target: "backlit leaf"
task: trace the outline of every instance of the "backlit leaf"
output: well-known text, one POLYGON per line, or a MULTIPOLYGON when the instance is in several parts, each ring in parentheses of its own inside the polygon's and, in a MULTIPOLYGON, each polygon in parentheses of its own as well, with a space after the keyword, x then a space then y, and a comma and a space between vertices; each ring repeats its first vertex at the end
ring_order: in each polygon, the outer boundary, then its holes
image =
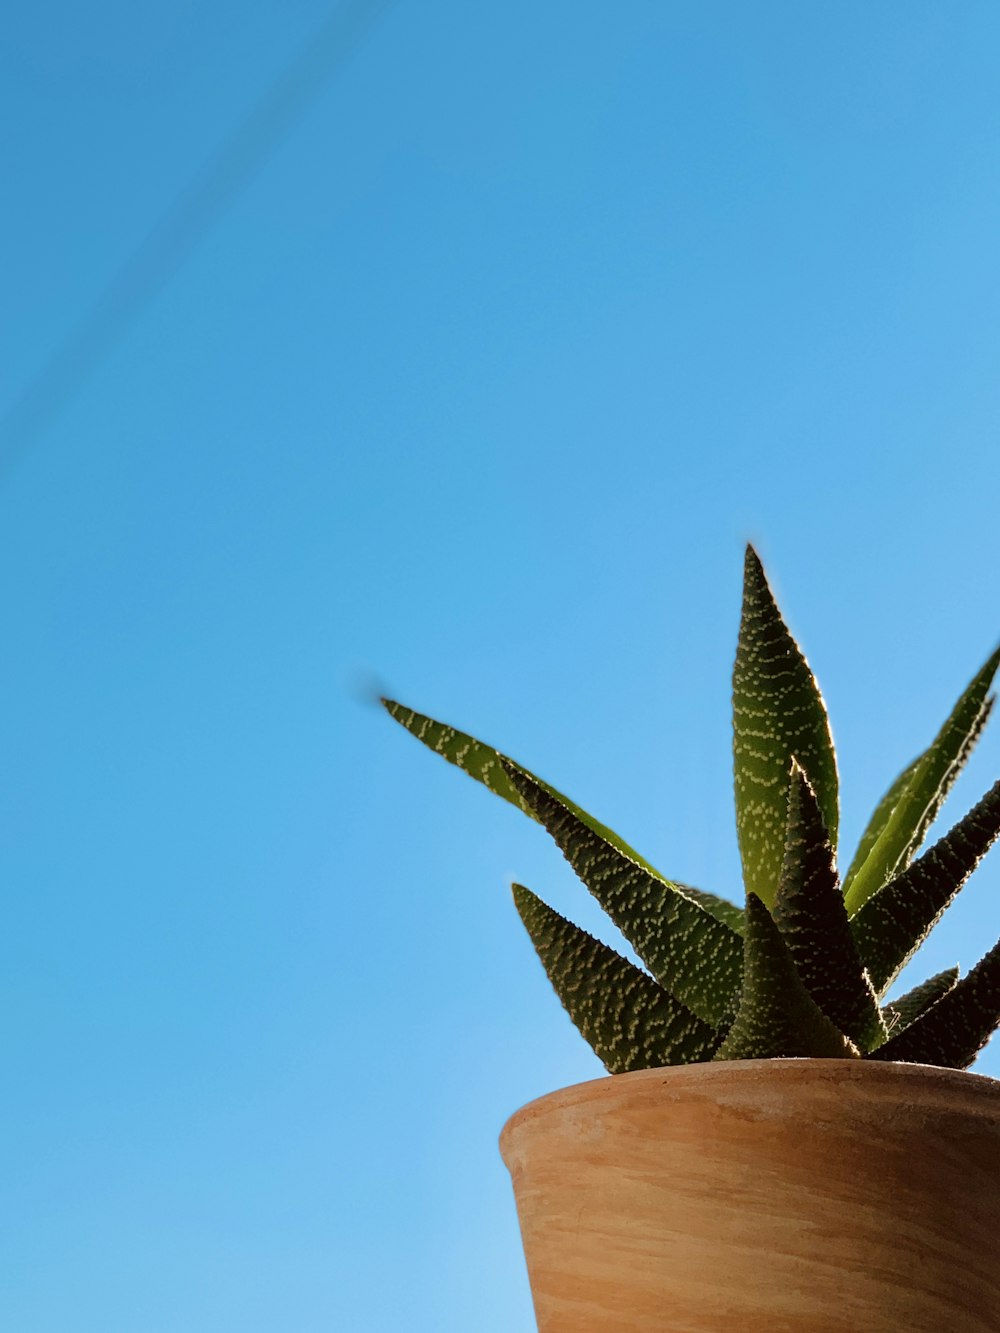
POLYGON ((838 782, 835 756, 826 708, 810 668, 782 618, 753 547, 746 548, 742 613, 733 679, 733 748, 737 830, 746 888, 769 906, 774 902, 784 854, 788 774, 793 756, 798 759, 814 788, 832 844, 836 848, 838 821, 838 782))
POLYGON ((934 975, 884 1006, 883 1014, 889 1036, 900 1032, 953 988, 959 979, 959 967, 952 967, 934 975))
POLYGON ((810 995, 797 971, 791 955, 765 905, 754 893, 748 893, 746 910, 744 979, 736 1017, 714 1059, 719 1060, 808 1057, 833 1058, 858 1056, 857 1049, 820 1009, 810 995))
MULTIPOLYGON (((905 869, 920 848, 927 832, 940 810, 955 781, 973 750, 992 712, 995 696, 990 696, 985 701, 964 741, 958 757, 918 825, 900 860, 899 870, 905 869)), ((843 890, 847 893, 859 869, 864 863, 897 805, 906 785, 925 755, 921 755, 911 762, 896 778, 878 804, 863 834, 850 867, 843 880, 843 890)))
POLYGON ((551 833, 571 866, 653 974, 655 979, 705 1021, 716 1026, 731 1016, 733 1002, 741 984, 742 937, 674 884, 659 877, 610 843, 553 792, 506 760, 505 772, 547 830, 551 833))
POLYGON ((788 815, 784 861, 773 915, 798 973, 816 1004, 841 1031, 865 1050, 880 1042, 886 1035, 875 993, 861 962, 841 894, 833 849, 827 836, 816 797, 801 767, 793 760, 788 791, 788 815))
POLYGON ((868 900, 850 922, 860 954, 878 994, 883 994, 910 959, 1000 834, 1000 782, 996 783, 984 797, 945 835, 888 884, 868 900))
POLYGON ((923 836, 954 777, 953 771, 967 752, 985 703, 987 694, 1000 659, 999 648, 990 657, 966 689, 930 747, 924 752, 905 785, 892 811, 845 895, 849 913, 853 916, 871 897, 903 870, 918 838, 923 836))
POLYGON ((1000 941, 982 960, 952 988, 904 1029, 870 1054, 869 1059, 909 1062, 964 1069, 971 1065, 1000 1022, 1000 941))
MULTIPOLYGON (((600 838, 632 861, 642 866, 653 876, 667 882, 663 876, 612 830, 599 823, 564 795, 513 760, 467 734, 389 699, 383 699, 382 703, 393 718, 408 731, 432 750, 534 819, 538 818, 533 805, 525 798, 511 779, 503 765, 508 764, 554 798, 600 838)), ((685 893, 712 915, 738 932, 742 929, 742 909, 733 903, 703 890, 682 886, 685 893)))
POLYGON ((708 1060, 719 1042, 718 1034, 637 967, 557 913, 524 886, 513 885, 515 904, 550 980, 570 1018, 611 1073, 708 1060))

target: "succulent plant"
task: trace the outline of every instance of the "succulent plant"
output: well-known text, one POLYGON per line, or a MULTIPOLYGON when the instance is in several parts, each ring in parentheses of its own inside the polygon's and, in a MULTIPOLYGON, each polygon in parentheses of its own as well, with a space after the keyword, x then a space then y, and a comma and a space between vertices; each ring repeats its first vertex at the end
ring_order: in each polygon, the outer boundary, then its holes
POLYGON ((515 905, 554 988, 576 1026, 611 1073, 697 1061, 792 1057, 866 1058, 966 1068, 1000 1024, 1000 942, 964 976, 949 968, 889 1002, 885 996, 1000 832, 1000 781, 945 835, 918 856, 927 832, 987 721, 993 701, 988 692, 1000 659, 998 648, 975 676, 928 748, 902 771, 877 805, 844 876, 837 870, 838 774, 827 712, 814 676, 782 618, 754 548, 747 547, 742 610, 733 680, 733 748, 737 831, 745 885, 745 907, 664 877, 622 840, 545 782, 494 748, 391 700, 382 700, 391 715, 426 745, 542 824, 645 966, 639 967, 565 918, 520 884, 513 887, 515 905))

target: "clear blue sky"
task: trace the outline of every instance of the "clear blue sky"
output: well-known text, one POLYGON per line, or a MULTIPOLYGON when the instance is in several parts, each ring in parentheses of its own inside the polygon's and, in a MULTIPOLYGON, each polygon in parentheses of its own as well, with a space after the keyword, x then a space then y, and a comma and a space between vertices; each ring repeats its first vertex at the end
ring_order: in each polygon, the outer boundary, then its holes
MULTIPOLYGON (((0 471, 1 1033, 5 1079, 0 1109, 0 1325, 20 1333, 524 1333, 533 1328, 509 1183, 494 1144, 505 1117, 527 1099, 601 1071, 550 993, 508 899, 515 876, 593 929, 599 917, 541 831, 425 752, 361 699, 378 679, 403 699, 495 742, 567 791, 678 878, 738 896, 727 708, 744 540, 754 539, 827 696, 839 749, 847 842, 896 770, 923 746, 1000 634, 996 544, 1000 451, 1000 14, 994 4, 458 3, 397 1, 378 21, 179 266, 174 266, 45 431, 0 471)), ((106 292, 116 272, 326 21, 315 1, 75 5, 42 0, 8 18, 0 96, 5 126, 2 401, 13 402, 106 292)), ((987 862, 926 951, 921 971, 974 962, 1000 934, 1000 862, 987 862)), ((1000 772, 1000 732, 986 738, 947 809, 957 817, 1000 772)), ((1000 1075, 1000 1047, 978 1066, 1000 1075)))

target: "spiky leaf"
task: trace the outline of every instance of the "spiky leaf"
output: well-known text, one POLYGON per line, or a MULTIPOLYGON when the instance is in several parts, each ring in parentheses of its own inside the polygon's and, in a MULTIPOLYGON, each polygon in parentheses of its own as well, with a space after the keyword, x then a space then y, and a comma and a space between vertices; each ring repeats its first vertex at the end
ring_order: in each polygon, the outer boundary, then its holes
MULTIPOLYGON (((916 854, 956 780, 972 752, 990 716, 994 703, 994 696, 990 696, 985 701, 964 741, 955 763, 949 771, 945 780, 925 812, 901 858, 899 869, 905 869, 916 854)), ((926 751, 908 765, 897 777, 878 803, 863 834, 849 868, 843 879, 843 892, 847 893, 860 868, 864 863, 885 827, 910 779, 927 752, 926 751)))
POLYGON ((708 1060, 719 1042, 718 1033, 688 1010, 644 972, 560 915, 524 886, 513 885, 514 902, 549 978, 572 1021, 611 1073, 708 1060))
MULTIPOLYGON (((382 698, 382 703, 392 718, 437 754, 534 819, 538 816, 511 780, 504 767, 505 762, 530 778, 560 802, 599 837, 659 878, 663 876, 612 830, 601 824, 557 790, 494 748, 453 727, 435 720, 390 699, 382 698)), ((738 931, 742 929, 742 910, 733 903, 707 892, 685 886, 685 891, 715 917, 738 931)))
POLYGON ((1000 785, 999 781, 954 827, 892 881, 867 900, 850 924, 861 956, 878 994, 883 994, 932 929, 1000 833, 1000 785))
POLYGON ((906 992, 883 1007, 883 1013, 889 1037, 900 1032, 953 988, 959 979, 959 967, 952 967, 934 975, 906 992))
POLYGON ((720 1060, 799 1057, 832 1058, 857 1056, 857 1049, 821 1010, 812 998, 797 971, 790 952, 763 902, 756 894, 747 893, 744 974, 742 990, 735 1019, 714 1058, 720 1060))
POLYGON ((858 953, 840 890, 833 849, 828 838, 816 796, 802 768, 793 760, 788 790, 788 809, 785 854, 773 916, 801 978, 816 1004, 839 1029, 865 1050, 883 1040, 886 1035, 876 997, 858 953))
POLYGON ((920 762, 923 756, 917 756, 895 779, 879 801, 868 822, 843 881, 843 890, 845 894, 876 843, 896 807, 905 788, 920 762))
POLYGON ((543 784, 505 759, 504 766, 508 777, 557 843, 576 873, 634 948, 656 980, 706 1022, 717 1026, 729 1017, 741 982, 742 938, 674 884, 658 877, 607 841, 543 784))
POLYGON ((813 784, 831 841, 836 848, 838 821, 838 782, 835 756, 826 708, 811 670, 782 618, 753 547, 746 548, 742 615, 733 678, 734 775, 738 837, 746 887, 769 906, 773 904, 783 861, 788 773, 792 757, 796 756, 813 784))
MULTIPOLYGON (((670 881, 687 897, 696 902, 719 921, 741 936, 744 928, 744 910, 728 900, 678 881, 670 881)), ((654 872, 659 878, 663 878, 658 872, 654 872)))
POLYGON ((966 689, 930 747, 923 754, 902 791, 884 826, 854 878, 846 897, 849 912, 852 916, 875 894, 902 870, 918 839, 926 832, 931 817, 939 808, 963 753, 967 752, 1000 659, 999 648, 990 657, 966 689))
POLYGON ((382 703, 392 718, 433 751, 481 783, 488 789, 533 817, 532 813, 511 783, 503 769, 501 761, 503 757, 496 749, 451 726, 437 721, 388 698, 383 698, 382 703))
POLYGON ((909 1062, 965 1069, 973 1062, 1000 1023, 1000 941, 982 960, 951 989, 904 1029, 870 1054, 869 1059, 909 1062))

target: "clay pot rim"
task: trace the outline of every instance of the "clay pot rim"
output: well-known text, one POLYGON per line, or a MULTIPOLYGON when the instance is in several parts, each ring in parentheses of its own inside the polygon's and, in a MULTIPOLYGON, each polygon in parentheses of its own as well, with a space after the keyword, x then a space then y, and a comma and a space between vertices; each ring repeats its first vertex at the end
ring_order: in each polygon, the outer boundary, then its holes
POLYGON ((686 1094, 703 1097, 765 1081, 786 1083, 790 1091, 797 1086, 818 1082, 863 1086, 866 1092, 940 1106, 949 1104, 966 1115, 1000 1118, 1000 1080, 981 1074, 938 1066, 899 1062, 804 1058, 720 1061, 654 1068, 606 1076, 563 1087, 532 1100, 513 1113, 500 1132, 500 1153, 508 1166, 512 1137, 526 1123, 576 1107, 585 1108, 588 1103, 599 1103, 610 1090, 617 1099, 628 1084, 630 1096, 640 1101, 674 1100, 686 1094))

